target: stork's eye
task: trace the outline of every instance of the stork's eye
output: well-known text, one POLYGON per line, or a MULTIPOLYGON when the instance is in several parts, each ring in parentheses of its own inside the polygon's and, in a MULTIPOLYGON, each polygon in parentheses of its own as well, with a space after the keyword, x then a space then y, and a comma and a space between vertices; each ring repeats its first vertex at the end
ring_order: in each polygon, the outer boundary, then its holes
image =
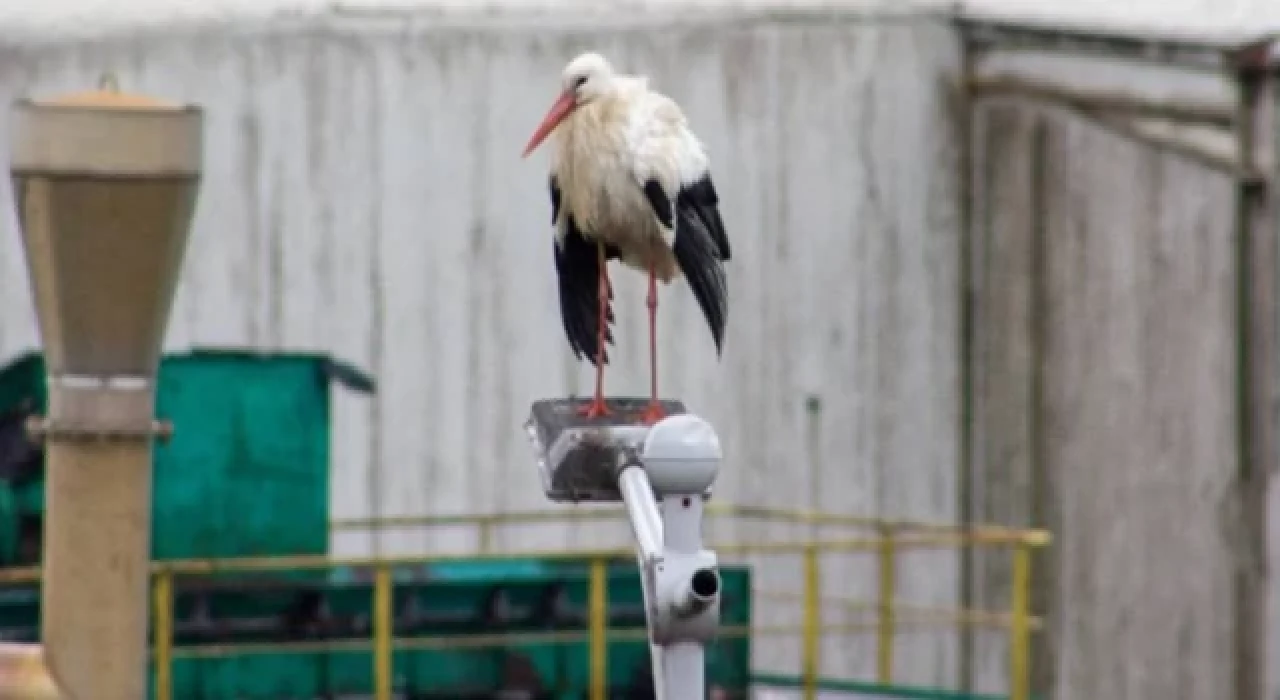
POLYGON ((578 76, 574 81, 573 86, 575 90, 581 87, 587 80, 587 76, 578 76))

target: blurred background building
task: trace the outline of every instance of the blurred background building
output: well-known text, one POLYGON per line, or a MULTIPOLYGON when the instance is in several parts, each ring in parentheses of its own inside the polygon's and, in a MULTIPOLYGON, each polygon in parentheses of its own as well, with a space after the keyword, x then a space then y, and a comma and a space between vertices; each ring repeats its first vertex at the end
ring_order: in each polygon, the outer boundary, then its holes
MULTIPOLYGON (((167 343, 172 352, 205 347, 328 354, 377 378, 375 396, 334 392, 328 514, 336 521, 531 509, 545 505, 520 427, 532 399, 589 391, 590 374, 565 348, 555 297, 544 154, 522 161, 518 153, 552 96, 565 61, 594 48, 679 101, 708 147, 734 249, 728 343, 719 363, 690 297, 668 292, 661 321, 664 386, 717 425, 729 457, 715 497, 724 501, 868 516, 1045 527, 1056 537, 1038 565, 1034 604, 1048 625, 1035 651, 1036 688, 1063 699, 1280 697, 1280 633, 1265 603, 1280 591, 1267 573, 1266 494, 1275 426, 1241 428, 1274 394, 1250 394, 1253 364, 1237 311, 1252 304, 1240 246, 1252 188, 1272 177, 1276 161, 1240 146, 1244 100, 1234 52, 1280 27, 1280 4, 1265 2, 979 0, 974 2, 582 1, 45 0, 0 5, 0 97, 78 89, 110 70, 128 87, 206 106, 205 181, 167 343), (1117 117, 1072 101, 1068 89, 1142 104, 1117 117)), ((1004 692, 1007 658, 1000 635, 959 632, 898 637, 897 670, 904 682, 1004 692)), ((981 555, 933 551, 903 558, 897 576, 900 594, 926 606, 1008 605, 1008 563, 981 555)), ((474 528, 334 527, 329 549, 340 556, 472 552, 481 546, 474 528)), ((0 217, 0 357, 13 358, 39 345, 15 220, 0 217)), ((620 344, 605 390, 633 394, 645 389, 642 288, 631 277, 617 281, 620 344)), ((626 537, 622 521, 494 529, 493 549, 598 546, 626 537)), ((827 588, 873 598, 877 576, 852 557, 826 569, 827 588)), ((851 676, 872 674, 876 655, 867 641, 834 642, 825 660, 851 676)), ((795 525, 718 524, 722 535, 757 540, 789 536, 795 525)), ((758 582, 794 585, 795 568, 757 567, 758 582)), ((756 659, 799 653, 795 645, 759 643, 756 659)))

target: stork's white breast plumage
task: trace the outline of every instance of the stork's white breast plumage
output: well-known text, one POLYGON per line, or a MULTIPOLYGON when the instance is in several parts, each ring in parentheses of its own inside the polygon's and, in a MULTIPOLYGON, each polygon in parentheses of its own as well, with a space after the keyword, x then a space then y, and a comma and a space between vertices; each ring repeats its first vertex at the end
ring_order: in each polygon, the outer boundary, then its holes
POLYGON ((556 131, 556 144, 551 171, 563 193, 556 233, 563 238, 568 215, 585 234, 617 247, 622 262, 645 273, 652 268, 659 279, 668 283, 679 272, 672 250, 677 222, 661 218, 645 191, 646 183, 656 182, 668 199, 708 176, 708 159, 701 143, 691 131, 681 110, 670 98, 648 89, 646 78, 613 75, 613 91, 578 108, 556 131))
MULTIPOLYGON (((723 263, 730 259, 730 248, 718 208, 718 197, 711 179, 707 154, 676 102, 649 88, 647 78, 617 74, 602 56, 588 52, 571 61, 562 74, 562 92, 524 150, 526 155, 554 132, 555 144, 549 180, 562 320, 573 351, 600 366, 608 361, 603 346, 612 340, 607 324, 612 321, 611 288, 607 279, 607 261, 617 259, 650 275, 650 314, 657 306, 654 283, 684 276, 709 325, 717 350, 721 350, 727 317, 727 290, 723 263)), ((597 401, 602 401, 597 383, 597 401)))

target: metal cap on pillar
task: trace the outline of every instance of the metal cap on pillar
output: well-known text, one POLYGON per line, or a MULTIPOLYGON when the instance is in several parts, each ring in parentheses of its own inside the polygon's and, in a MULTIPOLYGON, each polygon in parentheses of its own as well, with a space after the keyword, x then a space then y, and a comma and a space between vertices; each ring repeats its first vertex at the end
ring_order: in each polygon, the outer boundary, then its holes
POLYGON ((117 91, 112 84, 103 89, 51 99, 23 99, 14 104, 10 148, 14 191, 46 364, 49 395, 47 417, 34 425, 46 442, 46 518, 44 528, 41 631, 45 659, 68 697, 131 700, 146 696, 150 560, 152 439, 162 433, 154 419, 155 382, 167 323, 185 248, 201 171, 202 110, 117 91))
POLYGON ((105 89, 46 100, 21 100, 14 108, 14 136, 11 146, 15 194, 48 370, 51 375, 96 376, 148 376, 155 371, 193 212, 201 166, 202 110, 105 89))

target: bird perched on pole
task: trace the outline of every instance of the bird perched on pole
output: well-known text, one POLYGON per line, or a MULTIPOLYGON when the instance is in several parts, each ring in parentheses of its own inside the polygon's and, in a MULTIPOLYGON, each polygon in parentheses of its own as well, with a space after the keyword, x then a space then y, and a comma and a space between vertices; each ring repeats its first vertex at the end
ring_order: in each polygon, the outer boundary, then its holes
POLYGON ((727 317, 727 282, 723 263, 730 259, 730 247, 718 209, 718 197, 710 175, 708 157, 676 102, 649 88, 645 77, 618 74, 600 54, 588 52, 573 59, 562 72, 562 91, 523 151, 526 157, 554 132, 556 141, 549 180, 561 316, 569 344, 577 358, 586 357, 596 368, 595 398, 580 409, 589 419, 609 414, 603 395, 603 371, 608 358, 604 345, 612 342, 613 296, 606 266, 611 259, 647 274, 652 399, 639 418, 650 425, 664 416, 658 399, 656 333, 657 281, 667 284, 683 275, 709 326, 719 356, 722 350, 727 317))

